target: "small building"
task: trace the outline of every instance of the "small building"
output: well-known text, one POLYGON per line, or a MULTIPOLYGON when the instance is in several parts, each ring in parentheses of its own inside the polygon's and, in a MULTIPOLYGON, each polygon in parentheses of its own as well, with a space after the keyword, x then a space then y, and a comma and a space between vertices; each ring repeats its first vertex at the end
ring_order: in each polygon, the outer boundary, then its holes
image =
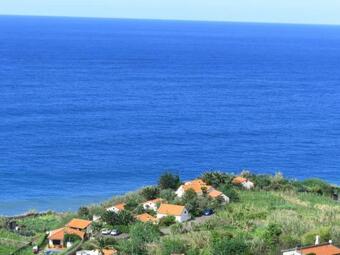
POLYGON ((150 210, 157 211, 158 207, 162 201, 162 199, 161 198, 157 198, 152 200, 147 201, 142 204, 144 209, 146 210, 150 210))
POLYGON ((65 235, 75 235, 79 237, 80 239, 84 239, 91 234, 91 227, 92 221, 85 220, 81 219, 73 219, 63 227, 55 230, 50 231, 50 232, 47 238, 48 238, 48 247, 50 248, 61 249, 68 247, 70 245, 65 239, 65 235))
POLYGON ((225 203, 229 203, 230 202, 230 198, 224 194, 220 191, 213 189, 215 190, 210 191, 208 194, 210 197, 216 199, 221 198, 223 199, 225 203))
POLYGON ((244 188, 248 190, 253 189, 255 185, 253 185, 255 184, 248 179, 240 176, 239 177, 235 177, 232 182, 232 184, 237 185, 242 185, 243 187, 244 188))
POLYGON ((160 219, 167 216, 174 216, 176 221, 181 223, 187 221, 191 218, 189 213, 187 209, 183 206, 171 204, 161 204, 157 211, 157 218, 160 219))
POLYGON ((86 233, 84 234, 91 234, 92 229, 91 228, 92 221, 88 220, 78 219, 73 219, 68 223, 67 222, 66 227, 76 230, 82 231, 86 233))
POLYGON ((158 223, 158 219, 155 217, 147 213, 142 213, 144 214, 137 215, 136 218, 139 221, 146 223, 146 222, 150 222, 154 224, 157 224, 158 223))
POLYGON ((312 245, 314 246, 298 247, 293 249, 282 251, 282 254, 285 255, 306 255, 310 254, 317 255, 340 255, 340 248, 339 248, 335 246, 331 243, 323 243, 325 244, 312 245))
POLYGON ((183 196, 187 190, 193 190, 198 196, 202 196, 205 191, 208 196, 209 196, 216 199, 216 198, 221 197, 227 203, 229 203, 230 199, 225 195, 221 192, 217 190, 213 187, 209 185, 207 185, 204 181, 200 179, 196 179, 196 180, 189 181, 185 183, 178 188, 175 194, 179 197, 183 197, 183 196))
POLYGON ((178 197, 183 197, 186 191, 190 190, 190 189, 196 192, 197 195, 203 195, 203 193, 205 190, 208 194, 213 188, 200 179, 196 179, 194 180, 185 182, 185 183, 178 188, 176 192, 175 192, 178 197))
POLYGON ((125 203, 118 203, 120 204, 115 204, 115 205, 106 209, 108 211, 112 211, 116 213, 117 213, 125 209, 125 203))

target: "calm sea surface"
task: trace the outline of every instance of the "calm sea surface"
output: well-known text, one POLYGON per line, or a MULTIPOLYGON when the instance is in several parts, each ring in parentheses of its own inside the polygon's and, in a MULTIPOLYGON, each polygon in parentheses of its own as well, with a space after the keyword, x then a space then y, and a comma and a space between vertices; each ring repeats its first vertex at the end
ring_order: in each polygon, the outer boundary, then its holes
POLYGON ((244 169, 268 173, 280 170, 288 177, 299 178, 319 177, 334 183, 340 183, 340 27, 284 25, 122 20, 15 17, 0 17, 0 214, 17 214, 32 208, 62 210, 76 209, 79 205, 95 202, 154 182, 163 170, 172 169, 184 178, 191 178, 208 169, 218 169, 235 172, 244 169))

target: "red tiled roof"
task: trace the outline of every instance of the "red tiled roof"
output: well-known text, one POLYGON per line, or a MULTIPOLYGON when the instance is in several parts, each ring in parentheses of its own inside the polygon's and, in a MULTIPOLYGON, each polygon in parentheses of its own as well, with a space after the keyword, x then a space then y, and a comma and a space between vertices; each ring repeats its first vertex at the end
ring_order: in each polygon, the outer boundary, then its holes
POLYGON ((67 224, 66 225, 67 227, 80 229, 84 229, 88 227, 92 222, 92 221, 80 219, 73 219, 67 224))
POLYGON ((309 247, 301 248, 299 251, 304 255, 310 254, 312 253, 316 255, 340 255, 340 249, 337 247, 331 244, 330 244, 326 243, 328 244, 323 244, 309 247))

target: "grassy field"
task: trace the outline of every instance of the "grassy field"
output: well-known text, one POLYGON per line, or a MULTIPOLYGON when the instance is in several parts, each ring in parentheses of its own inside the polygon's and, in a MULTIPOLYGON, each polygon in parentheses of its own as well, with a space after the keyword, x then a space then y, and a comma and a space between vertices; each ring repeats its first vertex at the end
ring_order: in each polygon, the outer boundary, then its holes
POLYGON ((298 244, 312 244, 317 233, 325 241, 332 239, 335 243, 340 243, 340 204, 328 198, 311 194, 299 194, 294 192, 254 191, 238 191, 241 201, 237 203, 232 203, 218 213, 201 226, 194 226, 194 230, 189 233, 175 233, 170 236, 163 237, 150 253, 153 254, 167 254, 162 247, 171 241, 185 244, 187 250, 192 250, 192 254, 219 254, 213 252, 212 242, 216 236, 233 237, 239 237, 243 239, 250 248, 249 254, 281 254, 279 250, 294 247, 298 244), (277 243, 272 247, 268 247, 268 230, 271 225, 280 227, 280 235, 273 241, 277 243))

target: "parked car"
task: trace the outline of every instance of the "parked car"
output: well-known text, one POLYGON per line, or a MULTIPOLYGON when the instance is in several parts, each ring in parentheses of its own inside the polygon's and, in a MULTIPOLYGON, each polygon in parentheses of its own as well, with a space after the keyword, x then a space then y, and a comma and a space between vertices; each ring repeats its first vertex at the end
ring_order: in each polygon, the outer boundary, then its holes
POLYGON ((213 214, 214 214, 214 213, 213 209, 206 209, 203 211, 203 215, 205 216, 209 216, 213 214))
POLYGON ((120 231, 116 229, 112 230, 110 234, 113 236, 118 236, 120 233, 120 231))
POLYGON ((102 235, 110 235, 111 233, 111 231, 107 229, 103 229, 101 232, 102 235))

